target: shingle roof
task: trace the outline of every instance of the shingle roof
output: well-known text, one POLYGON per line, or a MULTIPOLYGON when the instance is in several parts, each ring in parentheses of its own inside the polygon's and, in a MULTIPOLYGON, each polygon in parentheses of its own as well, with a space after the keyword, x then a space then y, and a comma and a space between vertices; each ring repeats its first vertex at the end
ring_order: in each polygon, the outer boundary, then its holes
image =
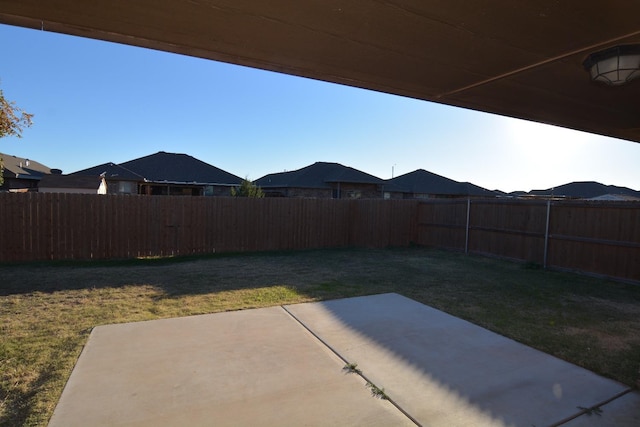
POLYGON ((140 181, 144 179, 144 177, 115 163, 106 163, 69 174, 70 175, 81 175, 103 176, 107 179, 130 180, 140 181))
POLYGON ((15 178, 39 180, 46 174, 51 172, 50 168, 36 161, 11 155, 0 153, 0 157, 3 161, 3 175, 15 177, 15 178))
POLYGON ((106 178, 113 178, 141 180, 152 182, 237 185, 243 182, 241 178, 186 154, 169 153, 161 151, 160 152, 125 162, 120 164, 108 163, 73 173, 76 174, 100 174, 105 173, 106 178))
POLYGON ((255 183, 263 188, 283 187, 306 188, 330 188, 332 183, 347 183, 370 184, 376 184, 380 185, 385 184, 383 180, 374 176, 350 167, 345 166, 337 163, 323 162, 318 162, 298 170, 279 173, 269 174, 256 180, 255 183))
POLYGON ((418 170, 387 180, 403 192, 417 194, 450 195, 494 196, 496 193, 468 182, 459 182, 419 168, 418 170))
POLYGON ((544 190, 532 190, 527 194, 540 196, 547 195, 562 196, 574 198, 593 198, 608 194, 626 195, 636 197, 640 197, 640 191, 636 191, 626 187, 621 187, 610 185, 606 185, 592 181, 585 181, 581 182, 573 182, 556 187, 544 190))
POLYGON ((618 194, 606 194, 604 195, 598 196, 593 198, 589 198, 588 200, 601 201, 633 201, 635 202, 640 201, 640 197, 630 196, 632 195, 618 194))

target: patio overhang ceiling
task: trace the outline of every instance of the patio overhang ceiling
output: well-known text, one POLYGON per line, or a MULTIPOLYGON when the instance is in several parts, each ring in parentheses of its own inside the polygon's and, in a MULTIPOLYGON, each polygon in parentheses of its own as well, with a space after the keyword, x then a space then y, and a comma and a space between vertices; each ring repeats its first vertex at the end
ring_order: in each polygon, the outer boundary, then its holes
POLYGON ((582 63, 589 54, 616 45, 640 43, 640 3, 626 0, 593 1, 589 0, 305 0, 49 0, 3 0, 0 4, 0 22, 173 52, 342 84, 571 128, 640 142, 640 79, 619 87, 611 87, 592 82, 582 63))

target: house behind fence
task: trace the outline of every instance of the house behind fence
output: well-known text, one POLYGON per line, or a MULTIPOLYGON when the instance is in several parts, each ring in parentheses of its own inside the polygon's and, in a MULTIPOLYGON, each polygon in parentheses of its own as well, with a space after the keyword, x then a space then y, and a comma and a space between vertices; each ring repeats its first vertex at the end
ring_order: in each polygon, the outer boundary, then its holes
POLYGON ((198 196, 230 196, 230 188, 241 185, 242 179, 235 175, 186 154, 169 153, 162 151, 154 154, 131 160, 120 164, 106 163, 72 173, 71 176, 84 176, 89 175, 105 177, 109 194, 177 195, 198 196))

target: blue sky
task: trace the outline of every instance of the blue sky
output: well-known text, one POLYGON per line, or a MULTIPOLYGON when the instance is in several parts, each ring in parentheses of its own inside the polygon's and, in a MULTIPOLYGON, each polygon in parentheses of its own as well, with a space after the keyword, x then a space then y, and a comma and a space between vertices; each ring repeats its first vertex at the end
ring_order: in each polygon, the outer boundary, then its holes
POLYGON ((458 181, 469 181, 486 188, 506 191, 543 189, 575 181, 596 181, 640 190, 640 144, 396 96, 179 55, 0 24, 0 39, 3 49, 0 65, 0 87, 7 98, 34 115, 34 126, 24 131, 23 138, 0 139, 0 152, 34 160, 69 173, 106 162, 123 162, 160 151, 185 153, 237 175, 256 179, 266 174, 297 169, 318 161, 339 162, 385 179, 422 168, 458 181))

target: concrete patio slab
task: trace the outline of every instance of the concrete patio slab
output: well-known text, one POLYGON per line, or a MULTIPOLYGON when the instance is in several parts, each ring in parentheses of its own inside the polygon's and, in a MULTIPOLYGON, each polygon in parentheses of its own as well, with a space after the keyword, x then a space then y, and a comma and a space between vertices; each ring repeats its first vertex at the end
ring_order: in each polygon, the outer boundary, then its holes
POLYGON ((361 425, 385 426, 414 424, 387 401, 373 398, 361 377, 343 372, 344 362, 331 352, 280 307, 125 324, 101 326, 94 329, 64 390, 50 422, 50 427, 95 426, 313 426, 361 425))
POLYGON ((600 411, 589 414, 584 414, 574 419, 563 425, 563 427, 608 427, 631 426, 640 426, 640 393, 636 392, 630 392, 606 404, 599 407, 600 411))
POLYGON ((587 408, 598 405, 627 390, 626 386, 523 345, 470 323, 396 294, 379 295, 288 306, 284 307, 319 338, 349 362, 356 363, 366 378, 384 390, 387 395, 421 424, 431 426, 547 426, 561 423, 581 412, 579 407, 587 408))
POLYGON ((336 426, 398 426, 419 424, 425 426, 550 426, 564 424, 571 427, 636 426, 640 413, 640 396, 623 385, 533 349, 452 316, 393 293, 356 298, 143 322, 95 327, 77 363, 51 419, 49 426, 210 426, 336 426), (376 399, 365 385, 367 380, 382 388, 392 401, 376 399), (363 376, 344 372, 345 360, 357 364, 363 376), (601 415, 586 416, 580 408, 601 407, 601 415))

